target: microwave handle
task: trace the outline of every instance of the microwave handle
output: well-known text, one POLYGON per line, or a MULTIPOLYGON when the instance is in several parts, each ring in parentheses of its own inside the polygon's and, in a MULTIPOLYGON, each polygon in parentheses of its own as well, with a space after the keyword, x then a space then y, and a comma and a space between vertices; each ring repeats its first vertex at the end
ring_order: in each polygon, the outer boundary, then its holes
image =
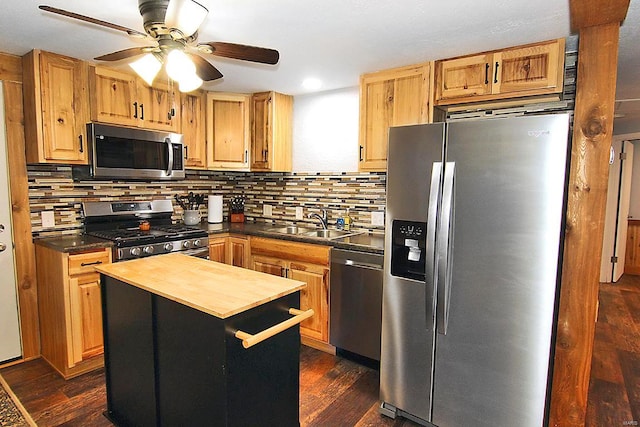
POLYGON ((172 175, 174 159, 173 158, 173 144, 172 144, 170 139, 166 137, 165 142, 167 143, 168 151, 168 168, 166 172, 167 176, 171 176, 172 175))

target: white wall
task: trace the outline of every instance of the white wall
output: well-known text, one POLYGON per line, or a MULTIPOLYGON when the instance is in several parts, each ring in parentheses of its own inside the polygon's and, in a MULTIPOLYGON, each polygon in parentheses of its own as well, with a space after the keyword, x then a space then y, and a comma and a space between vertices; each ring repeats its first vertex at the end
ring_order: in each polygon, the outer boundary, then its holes
POLYGON ((349 88, 294 97, 293 118, 293 172, 353 172, 358 170, 358 134, 359 112, 359 91, 358 87, 349 88))

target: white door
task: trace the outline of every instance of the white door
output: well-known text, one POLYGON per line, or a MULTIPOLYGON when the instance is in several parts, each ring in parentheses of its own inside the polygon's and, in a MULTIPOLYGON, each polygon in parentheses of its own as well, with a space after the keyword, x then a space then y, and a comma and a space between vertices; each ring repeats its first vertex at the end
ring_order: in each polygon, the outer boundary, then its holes
POLYGON ((4 106, 3 87, 0 80, 0 362, 19 357, 21 356, 21 346, 16 285, 16 281, 11 223, 11 217, 8 173, 6 136, 4 106))
POLYGON ((631 193, 632 172, 633 168, 633 144, 628 141, 614 141, 612 145, 613 153, 612 162, 609 173, 609 179, 602 255, 600 281, 608 283, 617 281, 623 275, 626 250, 626 244, 631 193))

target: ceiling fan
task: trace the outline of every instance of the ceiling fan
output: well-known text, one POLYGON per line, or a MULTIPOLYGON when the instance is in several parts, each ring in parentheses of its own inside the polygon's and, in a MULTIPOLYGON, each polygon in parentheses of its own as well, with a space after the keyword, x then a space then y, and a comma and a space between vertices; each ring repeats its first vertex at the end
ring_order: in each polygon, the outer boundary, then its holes
POLYGON ((145 33, 105 21, 68 11, 44 5, 38 6, 41 10, 124 32, 133 37, 145 38, 154 40, 155 44, 151 46, 129 48, 93 58, 102 61, 116 61, 138 57, 130 66, 150 85, 164 63, 168 76, 179 83, 180 91, 188 92, 197 88, 205 81, 211 81, 223 77, 221 72, 200 55, 205 54, 266 64, 275 65, 279 60, 279 52, 276 50, 253 46, 223 42, 211 42, 197 43, 198 29, 206 17, 209 10, 195 0, 138 0, 138 7, 143 20, 145 33))

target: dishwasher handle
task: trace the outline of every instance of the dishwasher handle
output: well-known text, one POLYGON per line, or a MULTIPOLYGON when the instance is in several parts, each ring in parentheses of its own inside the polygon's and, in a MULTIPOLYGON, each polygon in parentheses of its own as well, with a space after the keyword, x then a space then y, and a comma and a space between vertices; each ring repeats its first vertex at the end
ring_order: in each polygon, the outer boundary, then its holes
POLYGON ((373 270, 382 271, 383 267, 383 266, 379 264, 369 263, 351 260, 352 259, 347 259, 345 260, 344 261, 344 265, 359 268, 369 269, 373 270))

